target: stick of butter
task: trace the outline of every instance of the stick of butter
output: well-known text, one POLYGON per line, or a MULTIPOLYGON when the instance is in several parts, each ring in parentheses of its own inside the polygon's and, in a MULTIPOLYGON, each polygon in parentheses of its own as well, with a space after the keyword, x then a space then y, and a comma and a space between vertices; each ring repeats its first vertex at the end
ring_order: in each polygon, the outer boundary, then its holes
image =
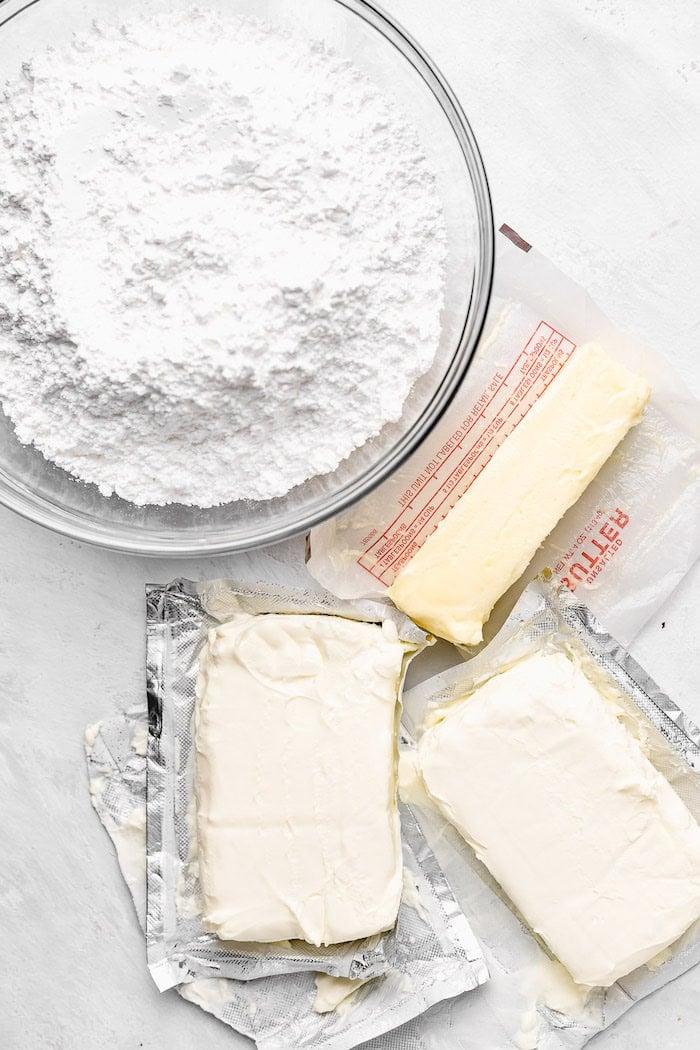
POLYGON ((580 985, 607 986, 655 956, 685 932, 700 915, 700 827, 664 777, 653 766, 584 673, 566 655, 537 653, 512 666, 445 711, 444 719, 425 732, 419 744, 419 764, 426 788, 439 809, 466 839, 524 917, 580 985))
POLYGON ((396 791, 397 701, 406 647, 389 621, 382 626, 326 615, 240 613, 211 631, 200 659, 195 718, 197 829, 204 926, 223 939, 265 942, 300 938, 319 946, 362 938, 390 928, 396 920, 402 889, 402 859, 396 791))
POLYGON ((519 578, 545 538, 586 488, 630 428, 638 422, 651 391, 647 382, 608 357, 597 343, 580 347, 453 508, 399 574, 388 592, 395 604, 425 629, 457 644, 474 645, 482 641, 482 628, 498 598, 519 578))

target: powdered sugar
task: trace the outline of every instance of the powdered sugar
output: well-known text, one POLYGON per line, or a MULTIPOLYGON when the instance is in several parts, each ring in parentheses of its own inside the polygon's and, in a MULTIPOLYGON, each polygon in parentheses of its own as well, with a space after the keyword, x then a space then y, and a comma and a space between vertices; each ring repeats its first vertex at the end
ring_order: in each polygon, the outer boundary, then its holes
POLYGON ((445 247, 444 222, 433 175, 407 119, 364 75, 311 39, 289 30, 194 9, 165 17, 150 15, 124 25, 96 25, 67 51, 42 53, 24 65, 24 76, 0 88, 0 397, 21 441, 34 444, 60 467, 138 504, 178 502, 208 506, 236 499, 269 499, 320 473, 328 471, 399 415, 412 384, 431 364, 439 341, 445 247))

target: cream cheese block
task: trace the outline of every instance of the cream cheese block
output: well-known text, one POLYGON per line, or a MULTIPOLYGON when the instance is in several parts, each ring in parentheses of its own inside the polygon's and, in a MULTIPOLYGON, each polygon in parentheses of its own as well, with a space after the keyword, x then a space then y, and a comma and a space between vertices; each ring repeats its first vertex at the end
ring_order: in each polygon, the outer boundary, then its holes
POLYGON ((537 653, 492 678, 465 699, 444 709, 444 717, 425 732, 419 744, 419 765, 428 793, 440 810, 468 842, 531 927, 581 985, 606 986, 645 963, 683 934, 700 915, 700 827, 666 780, 645 757, 635 739, 616 718, 615 711, 572 660, 560 653, 537 653))
POLYGON ((638 422, 651 391, 647 382, 610 358, 596 343, 575 349, 573 356, 449 513, 399 574, 388 592, 395 604, 428 631, 458 644, 475 645, 482 641, 482 627, 499 597, 519 578, 545 538, 586 488, 630 428, 638 422))
POLYGON ((269 614, 256 616, 243 613, 212 629, 200 658, 195 717, 197 830, 204 927, 223 939, 267 942, 299 938, 318 946, 357 939, 391 928, 396 920, 402 889, 402 860, 396 784, 397 742, 397 700, 407 646, 399 640, 393 624, 376 625, 328 615, 269 614))

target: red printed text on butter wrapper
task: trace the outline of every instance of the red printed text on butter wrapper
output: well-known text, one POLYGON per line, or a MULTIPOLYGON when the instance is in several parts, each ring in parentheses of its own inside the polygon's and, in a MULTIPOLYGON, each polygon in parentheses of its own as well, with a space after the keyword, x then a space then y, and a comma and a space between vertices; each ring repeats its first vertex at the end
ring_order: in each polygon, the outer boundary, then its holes
POLYGON ((559 577, 559 581, 573 592, 580 583, 591 584, 623 545, 623 531, 631 521, 629 515, 617 506, 612 513, 599 509, 570 547, 553 567, 553 572, 559 577))
POLYGON ((497 450, 515 429, 561 370, 576 348, 574 342, 545 321, 541 321, 507 372, 497 371, 457 427, 441 447, 433 450, 431 457, 397 500, 392 519, 380 533, 381 526, 373 529, 363 538, 358 564, 380 582, 389 586, 398 572, 412 557, 488 464, 497 450))

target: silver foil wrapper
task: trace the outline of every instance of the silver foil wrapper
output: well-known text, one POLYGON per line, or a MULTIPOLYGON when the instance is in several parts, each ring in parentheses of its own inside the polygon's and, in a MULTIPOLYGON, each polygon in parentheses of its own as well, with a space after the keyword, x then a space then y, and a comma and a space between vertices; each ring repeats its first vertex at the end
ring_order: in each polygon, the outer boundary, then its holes
MULTIPOLYGON (((409 807, 401 806, 401 815, 405 881, 410 890, 402 904, 395 934, 395 952, 393 964, 384 975, 367 981, 349 1002, 333 1012, 321 1014, 313 1010, 316 988, 314 973, 301 971, 247 980, 199 977, 178 987, 179 994, 253 1040, 263 1050, 280 1050, 293 1047, 311 1050, 347 1050, 362 1043, 386 1050, 425 1050, 420 1015, 438 1003, 472 989, 489 980, 483 953, 409 807)), ((115 847, 122 873, 130 890, 142 929, 146 927, 146 709, 136 709, 87 729, 86 748, 92 802, 115 847)))
POLYGON ((438 1002, 458 995, 486 980, 488 975, 479 947, 409 808, 401 807, 404 872, 414 883, 416 898, 414 904, 402 903, 396 927, 396 954, 393 966, 382 976, 368 982, 355 995, 348 1007, 320 1015, 313 1010, 316 988, 313 975, 301 973, 267 978, 244 985, 228 981, 221 985, 212 1003, 211 989, 187 984, 180 989, 182 995, 218 1016, 221 1020, 254 1039, 261 1050, 328 1047, 334 1050, 349 1050, 391 1030, 391 1043, 381 1039, 381 1047, 394 1046, 409 1050, 423 1045, 412 1031, 403 1032, 400 1027, 438 1002))
MULTIPOLYGON (((578 1050, 639 1000, 700 962, 700 921, 694 924, 674 945, 609 988, 579 989, 531 931, 471 848, 420 792, 413 798, 410 783, 403 788, 422 829, 484 949, 492 979, 475 997, 468 997, 416 1021, 417 1030, 423 1032, 428 1046, 431 1031, 440 1031, 440 1050, 457 1050, 465 1045, 544 1050, 578 1050)), ((497 636, 476 656, 424 682, 404 694, 404 722, 410 742, 420 735, 427 711, 463 696, 505 667, 537 650, 560 651, 576 656, 588 677, 616 702, 623 722, 659 771, 666 777, 694 816, 700 822, 700 730, 659 687, 574 594, 554 586, 543 576, 529 584, 497 636)))
POLYGON ((200 978, 227 977, 249 981, 280 973, 319 971, 336 977, 371 978, 387 971, 395 962, 397 948, 395 930, 360 941, 320 948, 299 940, 267 944, 224 942, 202 928, 195 823, 193 719, 199 653, 210 627, 239 611, 254 613, 295 612, 334 614, 377 623, 388 617, 395 622, 400 638, 414 647, 404 660, 404 670, 411 657, 429 642, 426 635, 407 618, 383 602, 345 602, 324 593, 271 586, 243 584, 225 580, 196 584, 183 579, 166 586, 147 587, 147 614, 148 786, 147 943, 150 972, 160 990, 200 978))

